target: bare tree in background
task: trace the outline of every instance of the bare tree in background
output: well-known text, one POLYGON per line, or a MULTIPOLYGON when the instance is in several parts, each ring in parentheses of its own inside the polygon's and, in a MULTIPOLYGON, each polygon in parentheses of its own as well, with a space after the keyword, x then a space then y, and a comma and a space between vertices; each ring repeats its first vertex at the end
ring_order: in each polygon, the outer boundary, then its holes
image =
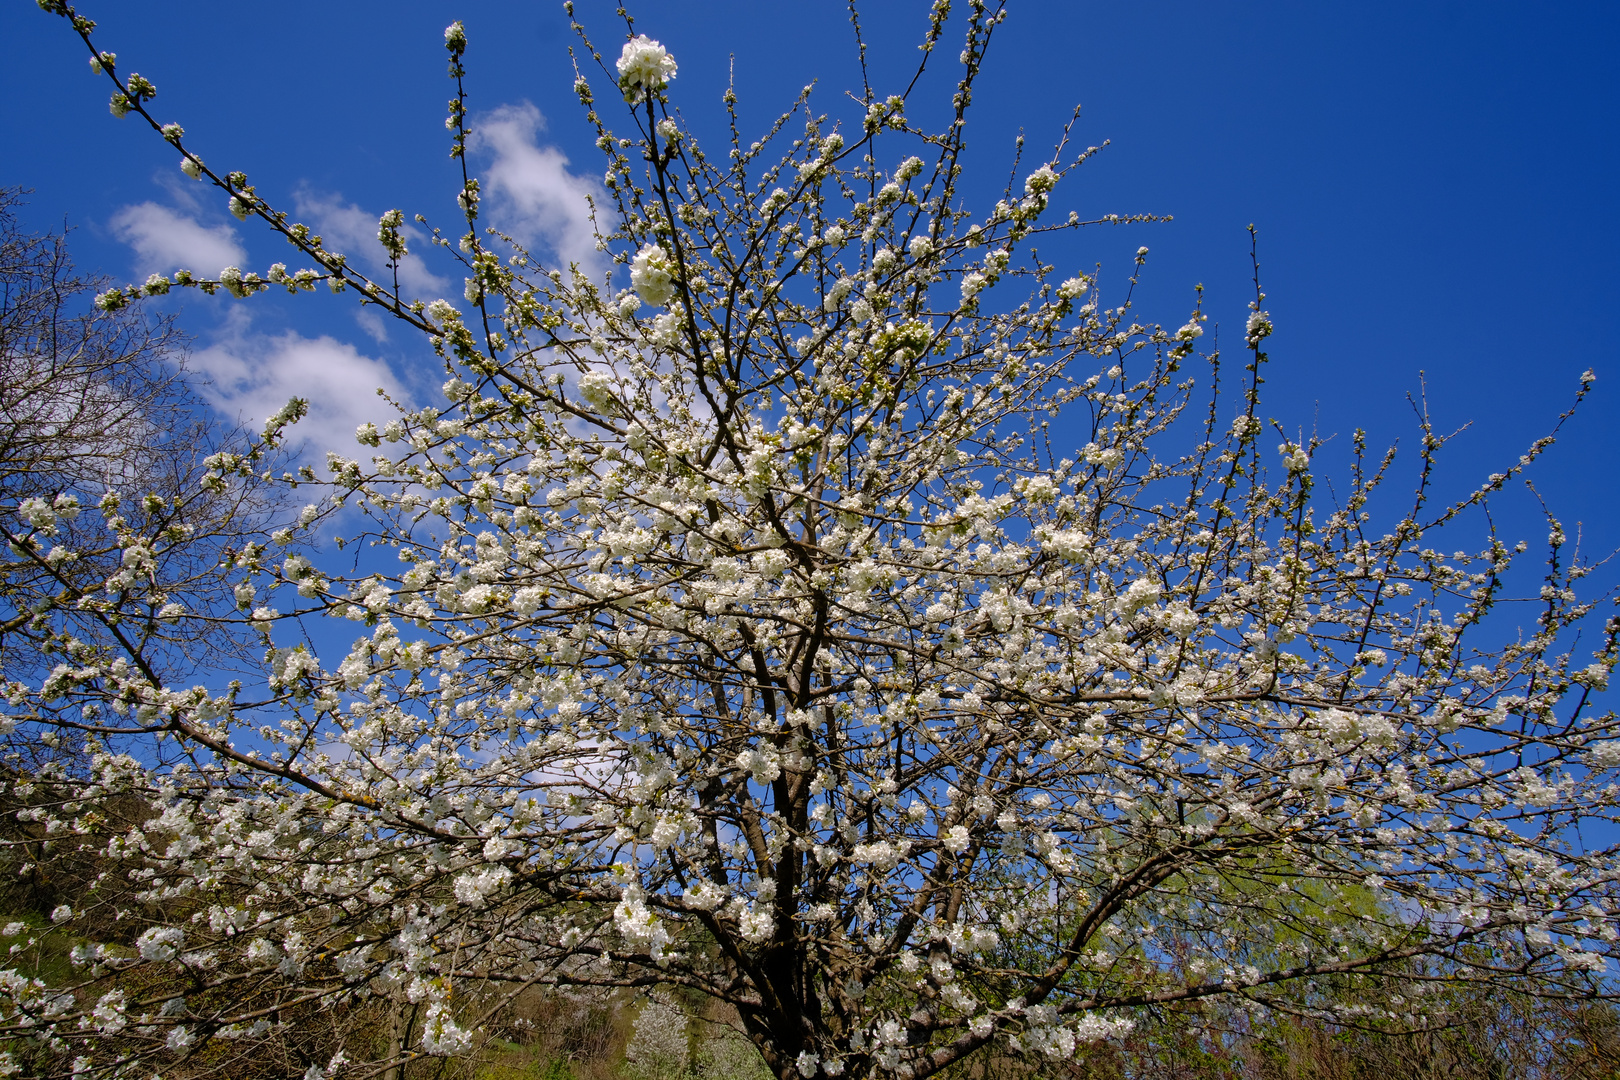
POLYGON ((0 190, 0 522, 7 546, 0 554, 0 677, 35 680, 57 663, 68 636, 103 656, 171 677, 187 674, 204 639, 212 664, 236 653, 240 637, 222 629, 216 618, 234 606, 222 561, 263 532, 267 521, 267 489, 244 478, 205 489, 203 459, 231 436, 187 384, 181 365, 184 343, 170 315, 152 316, 131 305, 108 311, 90 302, 100 283, 75 271, 63 235, 28 233, 18 221, 19 189, 0 190), (112 511, 80 515, 84 508, 112 511))

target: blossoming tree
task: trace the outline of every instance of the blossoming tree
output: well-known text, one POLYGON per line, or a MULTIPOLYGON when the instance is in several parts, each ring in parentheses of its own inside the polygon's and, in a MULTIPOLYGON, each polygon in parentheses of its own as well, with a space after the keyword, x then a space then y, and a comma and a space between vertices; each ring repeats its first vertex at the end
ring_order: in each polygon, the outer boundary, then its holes
MULTIPOLYGON (((379 1057, 357 1043, 308 1067, 311 1078, 467 1051, 504 995, 532 986, 675 987, 726 1003, 776 1076, 931 1076, 979 1052, 1033 1062, 1118 1033, 1142 1012, 1220 996, 1313 1015, 1344 1006, 1326 983, 1359 974, 1409 985, 1365 1021, 1422 1026, 1433 987, 1450 980, 1518 980, 1547 993, 1600 994, 1614 946, 1615 847, 1591 822, 1613 820, 1620 741, 1602 701, 1620 623, 1595 621, 1556 524, 1534 614, 1518 634, 1502 629, 1517 553, 1490 535, 1473 555, 1436 549, 1551 440, 1452 504, 1434 501, 1430 469, 1443 440, 1424 424, 1416 497, 1374 527, 1389 460, 1361 453, 1336 501, 1320 496, 1309 443, 1266 438, 1257 396, 1272 324, 1257 290, 1237 374, 1200 348, 1201 311, 1161 329, 1091 277, 1041 262, 1037 239, 1094 223, 1051 211, 1054 189, 1086 156, 1063 139, 988 211, 962 208, 963 120, 1002 6, 934 4, 921 55, 933 64, 949 26, 965 35, 950 117, 930 130, 908 118, 909 95, 862 91, 863 114, 839 124, 799 101, 760 143, 707 150, 670 105, 676 60, 632 26, 615 65, 580 40, 615 90, 581 73, 575 86, 607 160, 600 240, 613 274, 552 269, 481 222, 478 181, 467 166, 462 26, 447 29, 463 224, 434 242, 466 268, 464 300, 415 298, 358 272, 233 172, 217 173, 148 108, 156 88, 92 43, 93 24, 59 0, 39 3, 72 24, 115 89, 112 107, 172 142, 185 170, 296 247, 310 268, 149 283, 102 295, 110 308, 174 286, 346 290, 423 335, 447 368, 442 401, 360 429, 357 456, 335 455, 302 524, 335 523, 367 554, 354 572, 257 542, 235 558, 242 618, 265 637, 265 682, 220 688, 161 685, 104 646, 72 653, 43 686, 12 685, 9 712, 19 723, 81 731, 100 748, 92 776, 33 785, 36 819, 126 865, 144 891, 119 910, 128 938, 80 944, 81 982, 62 988, 7 975, 3 1033, 50 1048, 54 1069, 96 1072, 183 1059, 198 1071, 282 1033, 294 1007, 354 1008, 388 994, 420 1007, 416 1035, 379 1057), (296 632, 314 619, 351 627, 348 651, 319 656, 296 632), (114 793, 144 808, 118 817, 105 809, 114 793)), ((257 470, 250 457, 216 456, 211 484, 257 470)), ((402 213, 378 224, 389 253, 403 258, 402 213)))

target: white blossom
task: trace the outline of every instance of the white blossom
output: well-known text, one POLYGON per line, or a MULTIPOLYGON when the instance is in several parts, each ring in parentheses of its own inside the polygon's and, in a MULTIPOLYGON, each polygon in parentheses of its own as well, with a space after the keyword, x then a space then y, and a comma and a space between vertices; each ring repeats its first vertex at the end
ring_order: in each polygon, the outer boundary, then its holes
POLYGON ((631 282, 641 299, 654 306, 664 306, 675 296, 674 272, 675 268, 662 246, 655 244, 642 246, 631 262, 631 282))
POLYGON ((662 45, 644 35, 638 35, 625 43, 616 65, 620 85, 626 101, 632 103, 642 101, 648 93, 655 93, 663 89, 676 75, 677 65, 662 45))
POLYGON ((178 927, 168 926, 156 926, 143 931, 136 941, 136 948, 142 958, 149 961, 165 961, 173 959, 178 953, 184 941, 185 935, 183 930, 178 927))
POLYGON ((441 1001, 436 1001, 430 1004, 424 1019, 421 1037, 421 1048, 427 1055, 449 1057, 460 1056, 473 1046, 473 1033, 457 1025, 447 1004, 441 1001))

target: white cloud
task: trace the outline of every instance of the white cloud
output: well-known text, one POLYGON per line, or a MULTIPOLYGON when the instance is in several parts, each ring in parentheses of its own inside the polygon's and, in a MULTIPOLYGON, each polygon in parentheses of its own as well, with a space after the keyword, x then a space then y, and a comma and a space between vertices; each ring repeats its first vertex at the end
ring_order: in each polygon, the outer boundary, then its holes
POLYGON ((215 196, 217 191, 210 185, 206 186, 185 176, 178 168, 172 169, 159 169, 154 173, 153 182, 167 193, 171 204, 194 216, 203 214, 203 202, 199 197, 199 193, 215 196))
MULTIPOLYGON (((371 213, 352 203, 345 204, 340 195, 318 193, 306 187, 295 192, 295 210, 298 216, 310 219, 315 229, 331 247, 362 259, 375 280, 389 285, 386 253, 377 238, 379 213, 371 213)), ((449 287, 448 281, 430 271, 418 253, 428 247, 428 238, 416 228, 407 225, 400 230, 406 239, 408 254, 401 261, 398 273, 402 292, 408 296, 431 298, 445 293, 449 287)))
POLYGON ((153 202, 125 206, 109 221, 114 235, 135 250, 137 271, 142 274, 155 272, 168 274, 178 269, 187 269, 200 276, 213 278, 226 266, 240 266, 246 261, 246 252, 237 239, 235 230, 227 225, 205 227, 185 214, 153 202))
POLYGON ((587 271, 601 261, 589 215, 588 196, 605 206, 602 189, 596 179, 570 173, 568 158, 555 148, 538 146, 537 137, 545 122, 536 106, 526 103, 503 106, 475 120, 471 148, 494 157, 483 174, 484 192, 494 197, 491 212, 497 226, 527 244, 544 246, 564 263, 577 262, 587 271))
POLYGON ((397 401, 410 401, 385 362, 362 354, 353 346, 325 335, 310 339, 290 330, 276 335, 249 334, 246 313, 233 313, 223 338, 189 356, 188 366, 210 380, 199 391, 226 416, 256 429, 295 396, 310 401, 310 414, 291 430, 292 439, 319 458, 329 449, 354 457, 359 451, 353 432, 367 421, 382 423, 397 416, 395 409, 375 393, 380 387, 397 401))
POLYGON ((379 344, 385 343, 388 339, 387 327, 383 319, 374 308, 369 307, 355 309, 354 316, 356 322, 366 334, 379 344))

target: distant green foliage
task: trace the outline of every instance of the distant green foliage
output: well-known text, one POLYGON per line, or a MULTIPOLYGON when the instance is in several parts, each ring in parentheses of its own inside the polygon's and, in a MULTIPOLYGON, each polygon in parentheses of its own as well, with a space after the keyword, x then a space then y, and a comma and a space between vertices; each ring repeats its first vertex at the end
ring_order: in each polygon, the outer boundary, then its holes
POLYGON ((555 1057, 548 1059, 538 1073, 538 1080, 576 1080, 572 1066, 566 1059, 555 1057))

